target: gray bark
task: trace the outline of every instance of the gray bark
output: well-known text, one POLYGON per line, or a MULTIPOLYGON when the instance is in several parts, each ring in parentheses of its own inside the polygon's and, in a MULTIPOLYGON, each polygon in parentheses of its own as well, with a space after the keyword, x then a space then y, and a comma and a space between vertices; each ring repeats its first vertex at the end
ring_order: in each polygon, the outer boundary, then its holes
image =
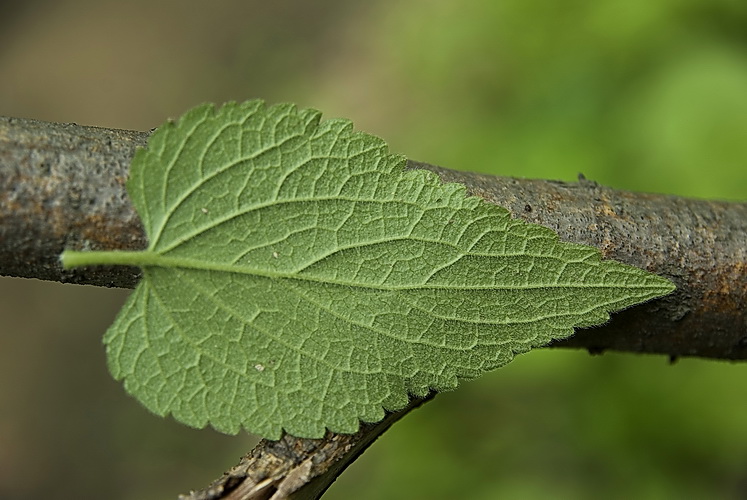
MULTIPOLYGON (((593 352, 616 350, 739 360, 747 358, 747 314, 744 307, 747 297, 747 204, 699 200, 663 195, 627 192, 608 188, 582 178, 576 183, 495 177, 451 170, 411 161, 408 167, 434 170, 444 181, 465 183, 470 193, 508 209, 514 216, 554 229, 563 240, 596 246, 603 255, 673 279, 678 288, 672 295, 617 313, 604 326, 577 331, 575 335, 552 346, 585 348, 593 352)), ((133 288, 139 279, 138 269, 101 267, 64 271, 57 258, 63 249, 145 249, 146 237, 124 187, 131 158, 137 148, 146 144, 149 133, 106 129, 0 117, 0 274, 72 283, 133 288)), ((263 441, 236 467, 211 487, 186 498, 200 499, 227 498, 317 498, 342 469, 394 421, 422 402, 414 399, 410 407, 389 415, 383 423, 363 426, 358 434, 346 436, 329 433, 323 440, 307 440, 287 436, 277 442, 263 441)))

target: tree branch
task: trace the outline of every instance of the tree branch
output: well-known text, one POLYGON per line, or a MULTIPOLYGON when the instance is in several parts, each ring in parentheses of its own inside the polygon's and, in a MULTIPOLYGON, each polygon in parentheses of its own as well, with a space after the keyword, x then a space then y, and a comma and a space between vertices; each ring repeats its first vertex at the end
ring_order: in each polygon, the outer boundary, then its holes
MULTIPOLYGON (((580 177, 578 183, 503 178, 449 170, 412 161, 408 168, 424 168, 437 172, 444 181, 464 183, 471 193, 508 209, 514 216, 554 229, 563 240, 597 246, 605 256, 666 276, 675 282, 679 288, 668 297, 623 311, 602 327, 580 330, 571 338, 551 345, 561 347, 582 347, 594 352, 614 350, 740 360, 747 356, 747 205, 613 190, 580 177)), ((0 274, 56 281, 133 288, 139 278, 138 269, 101 267, 63 271, 57 258, 62 249, 143 249, 147 242, 141 225, 123 186, 134 150, 146 144, 149 133, 106 129, 0 117, 0 274)), ((424 401, 414 399, 408 408, 389 415, 382 424, 363 424, 359 433, 350 436, 330 434, 318 441, 287 436, 277 442, 263 441, 236 467, 210 488, 184 498, 194 499, 237 498, 316 498, 353 459, 396 420, 424 401)))

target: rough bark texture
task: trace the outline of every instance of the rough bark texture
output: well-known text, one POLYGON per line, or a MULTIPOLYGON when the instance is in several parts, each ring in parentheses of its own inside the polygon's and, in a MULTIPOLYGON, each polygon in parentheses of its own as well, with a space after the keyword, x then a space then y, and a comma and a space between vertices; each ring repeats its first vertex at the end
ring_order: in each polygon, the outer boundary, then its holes
MULTIPOLYGON (((747 358, 747 204, 707 201, 613 190, 582 178, 576 183, 504 178, 459 172, 412 161, 409 168, 425 168, 437 172, 444 181, 465 183, 471 193, 508 209, 514 216, 552 228, 563 240, 597 246, 604 255, 673 279, 679 288, 670 296, 618 313, 604 326, 578 331, 572 338, 553 344, 566 347, 581 347, 597 353, 607 349, 739 360, 747 358)), ((63 271, 57 257, 63 249, 141 249, 147 245, 143 229, 124 189, 129 163, 136 148, 145 144, 150 134, 0 117, 0 274, 74 283, 132 288, 140 277, 136 268, 97 268, 63 271)), ((318 441, 287 436, 277 442, 265 441, 209 488, 186 497, 191 499, 242 498, 317 498, 352 460, 393 422, 423 401, 415 400, 408 408, 390 415, 380 424, 364 425, 358 434, 347 436, 330 434, 318 441)))
POLYGON ((63 248, 88 249, 142 249, 147 243, 139 218, 131 204, 124 186, 129 170, 129 165, 136 148, 146 145, 148 133, 79 126, 75 124, 55 124, 30 120, 0 117, 0 274, 46 280, 114 287, 133 288, 139 279, 137 270, 102 268, 71 272, 62 271, 58 258, 63 248))
POLYGON ((413 398, 408 406, 400 411, 388 413, 382 421, 375 423, 363 423, 358 433, 349 435, 328 432, 322 439, 302 439, 287 435, 276 441, 263 440, 235 466, 205 489, 180 496, 178 500, 281 500, 287 498, 302 500, 319 498, 339 475, 384 432, 401 417, 433 398, 436 394, 432 393, 423 399, 413 398))
POLYGON ((621 261, 669 278, 678 286, 677 291, 669 296, 616 314, 611 321, 602 327, 580 330, 571 338, 553 345, 583 347, 592 351, 615 350, 730 359, 747 359, 747 246, 747 204, 688 199, 680 197, 615 190, 580 177, 578 183, 502 178, 455 171, 413 162, 413 167, 433 169, 446 181, 464 183, 471 193, 510 210, 513 216, 554 229, 563 240, 595 246, 600 249, 604 257, 621 261))

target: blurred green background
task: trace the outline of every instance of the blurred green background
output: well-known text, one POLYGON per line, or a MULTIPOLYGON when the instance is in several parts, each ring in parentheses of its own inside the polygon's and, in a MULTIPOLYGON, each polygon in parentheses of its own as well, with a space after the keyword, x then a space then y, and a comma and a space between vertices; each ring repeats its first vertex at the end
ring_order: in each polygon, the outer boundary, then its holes
MULTIPOLYGON (((382 136, 397 153, 448 167, 512 176, 574 180, 580 171, 589 178, 618 188, 743 201, 747 189, 747 3, 742 0, 628 0, 541 2, 536 0, 368 2, 324 1, 194 1, 30 0, 0 7, 0 114, 100 126, 147 130, 201 102, 264 98, 270 102, 289 101, 323 110, 328 117, 350 117, 360 129, 382 136)), ((747 365, 684 359, 671 366, 665 357, 610 354, 593 357, 582 351, 539 350, 434 401, 397 424, 338 480, 325 499, 734 498, 747 498, 747 365)), ((0 278, 0 499, 162 499, 203 486, 233 464, 255 442, 252 436, 223 436, 211 430, 196 431, 148 414, 108 376, 100 338, 128 292, 0 278)))

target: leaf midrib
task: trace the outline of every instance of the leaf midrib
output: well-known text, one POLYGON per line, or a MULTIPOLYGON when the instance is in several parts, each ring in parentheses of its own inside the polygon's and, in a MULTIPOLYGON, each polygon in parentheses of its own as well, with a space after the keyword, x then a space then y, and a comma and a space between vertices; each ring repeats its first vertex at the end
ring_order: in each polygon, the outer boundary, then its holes
MULTIPOLYGON (((480 286, 419 284, 409 285, 390 285, 355 282, 310 276, 301 272, 284 272, 251 268, 229 264, 204 261, 190 258, 165 256, 158 252, 146 250, 137 251, 82 252, 87 262, 75 265, 114 265, 137 266, 142 268, 153 267, 186 269, 201 271, 211 271, 261 277, 272 279, 283 279, 384 291, 425 290, 525 290, 553 288, 584 289, 614 289, 623 286, 618 283, 607 284, 603 283, 594 284, 584 283, 540 283, 524 285, 504 285, 480 286)), ((666 290, 665 286, 657 284, 632 284, 626 283, 623 288, 634 289, 666 290)), ((68 251, 68 254, 79 253, 68 251)))

